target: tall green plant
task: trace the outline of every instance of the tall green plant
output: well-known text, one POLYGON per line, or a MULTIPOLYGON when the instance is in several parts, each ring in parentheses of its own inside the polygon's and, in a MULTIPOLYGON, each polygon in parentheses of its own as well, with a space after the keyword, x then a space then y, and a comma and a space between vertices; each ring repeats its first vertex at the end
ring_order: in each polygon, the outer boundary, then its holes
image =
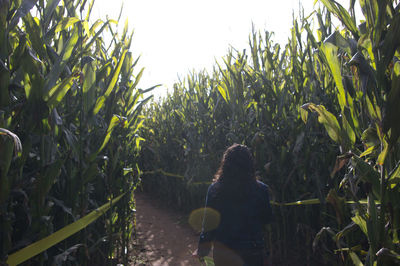
MULTIPOLYGON (((337 91, 340 119, 320 106, 310 104, 303 107, 318 112, 319 121, 324 125, 332 139, 339 144, 343 155, 339 156, 332 175, 336 174, 342 167, 347 166, 341 173, 343 178, 336 190, 344 192, 346 196, 355 201, 351 208, 351 219, 348 226, 341 225, 334 237, 337 245, 337 251, 347 255, 355 265, 387 265, 400 262, 400 250, 398 249, 399 199, 398 177, 399 173, 399 128, 398 119, 400 98, 398 82, 399 76, 399 42, 398 37, 400 26, 399 6, 395 6, 395 1, 359 1, 365 20, 357 29, 355 22, 353 4, 348 12, 338 3, 328 0, 322 0, 326 8, 342 22, 345 28, 326 39, 320 47, 320 57, 329 70, 334 80, 337 91), (364 234, 365 242, 360 245, 351 240, 351 235, 356 234, 354 224, 364 234), (368 201, 367 207, 359 202, 361 197, 367 197, 368 201)), ((336 209, 340 207, 335 198, 330 198, 336 209)))
POLYGON ((138 181, 136 157, 141 145, 137 132, 141 125, 140 108, 147 100, 143 98, 143 91, 137 87, 142 71, 134 75, 136 61, 129 50, 132 38, 126 26, 119 39, 117 34, 111 34, 112 45, 106 46, 101 35, 112 29, 117 22, 112 20, 103 21, 99 19, 90 25, 89 20, 94 1, 49 1, 13 0, 0 2, 0 48, 1 77, 0 92, 0 127, 9 133, 0 135, 1 165, 1 182, 0 217, 1 228, 0 259, 5 262, 7 255, 66 226, 122 193, 127 192, 126 196, 110 211, 107 219, 100 219, 80 233, 45 251, 45 255, 36 256, 32 261, 40 264, 56 262, 61 256, 64 260, 75 257, 80 264, 103 264, 116 258, 126 263, 134 211, 133 192, 138 181), (13 136, 18 136, 22 144, 22 152, 19 147, 13 157, 13 136))

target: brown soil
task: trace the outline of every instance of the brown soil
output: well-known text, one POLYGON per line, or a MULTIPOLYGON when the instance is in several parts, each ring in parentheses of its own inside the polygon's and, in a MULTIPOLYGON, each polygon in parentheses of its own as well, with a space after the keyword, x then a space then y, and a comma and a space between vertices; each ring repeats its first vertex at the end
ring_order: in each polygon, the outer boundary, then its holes
POLYGON ((132 265, 145 266, 149 265, 158 266, 170 265, 173 266, 181 266, 188 265, 192 266, 201 265, 192 255, 193 251, 197 248, 198 234, 187 224, 187 215, 162 207, 162 204, 152 199, 142 191, 135 194, 136 206, 136 225, 137 229, 134 244, 132 257, 132 265))

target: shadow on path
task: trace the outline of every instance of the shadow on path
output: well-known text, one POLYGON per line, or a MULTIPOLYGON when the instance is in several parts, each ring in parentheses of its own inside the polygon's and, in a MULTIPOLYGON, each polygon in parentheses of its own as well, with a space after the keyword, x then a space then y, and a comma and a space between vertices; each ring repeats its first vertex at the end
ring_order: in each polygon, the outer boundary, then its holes
POLYGON ((201 265, 191 254, 197 247, 198 237, 194 231, 187 223, 182 215, 178 213, 162 207, 143 192, 136 192, 135 196, 136 204, 136 216, 137 234, 135 242, 137 253, 134 260, 133 265, 143 266, 144 265, 162 266, 166 265, 177 266, 191 265, 192 266, 201 265))

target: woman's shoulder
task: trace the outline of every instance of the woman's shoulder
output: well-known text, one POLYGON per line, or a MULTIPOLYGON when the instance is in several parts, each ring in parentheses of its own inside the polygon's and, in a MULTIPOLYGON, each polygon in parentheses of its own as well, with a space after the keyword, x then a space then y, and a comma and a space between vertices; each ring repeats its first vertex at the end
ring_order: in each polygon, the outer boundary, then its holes
POLYGON ((219 186, 219 182, 217 181, 218 182, 213 182, 213 183, 209 185, 208 189, 208 193, 215 193, 219 186))
POLYGON ((256 180, 258 186, 265 188, 268 188, 268 185, 263 182, 259 180, 256 180))
POLYGON ((257 180, 256 183, 258 188, 263 190, 268 191, 268 185, 264 183, 261 181, 257 180))

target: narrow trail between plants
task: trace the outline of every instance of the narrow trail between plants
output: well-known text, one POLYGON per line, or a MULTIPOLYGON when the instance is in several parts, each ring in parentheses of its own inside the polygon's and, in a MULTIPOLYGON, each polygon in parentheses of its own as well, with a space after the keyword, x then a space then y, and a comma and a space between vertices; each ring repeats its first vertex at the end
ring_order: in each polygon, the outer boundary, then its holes
POLYGON ((188 265, 192 266, 201 265, 191 254, 197 247, 198 236, 192 228, 187 223, 187 216, 181 213, 165 208, 158 202, 143 192, 136 192, 135 196, 136 206, 136 225, 137 227, 135 239, 133 243, 132 265, 143 266, 151 265, 156 266, 181 266, 188 265))

